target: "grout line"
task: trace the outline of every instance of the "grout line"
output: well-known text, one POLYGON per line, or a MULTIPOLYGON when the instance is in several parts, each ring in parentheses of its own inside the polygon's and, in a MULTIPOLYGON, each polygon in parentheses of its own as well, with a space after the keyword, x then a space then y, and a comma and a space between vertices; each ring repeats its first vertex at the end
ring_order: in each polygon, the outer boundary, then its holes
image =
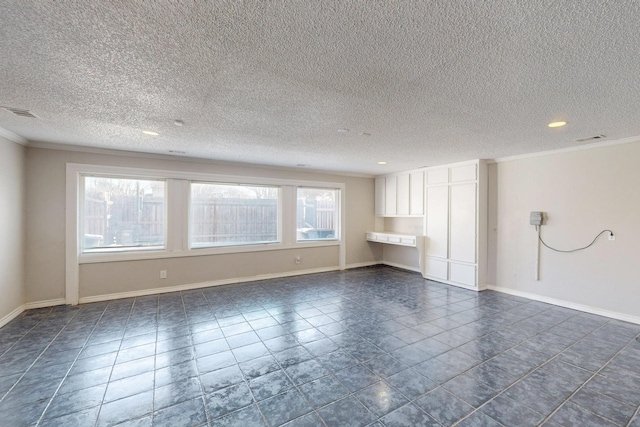
MULTIPOLYGON (((387 351, 381 348, 374 342, 367 339, 365 334, 361 335, 358 328, 350 329, 356 326, 353 322, 361 321, 373 326, 382 320, 380 318, 367 316, 363 317, 353 315, 345 318, 341 316, 331 316, 334 312, 327 314, 320 308, 326 304, 315 305, 322 301, 328 301, 337 298, 347 305, 347 309, 355 308, 357 310, 375 309, 377 306, 377 298, 382 295, 376 294, 367 294, 366 297, 362 294, 368 291, 368 287, 362 287, 359 280, 351 289, 340 280, 330 283, 330 287, 323 288, 325 296, 328 289, 331 295, 328 297, 322 297, 318 296, 321 292, 304 295, 300 298, 296 295, 289 298, 286 297, 291 290, 299 289, 303 290, 308 288, 305 286, 290 286, 297 283, 295 280, 282 280, 278 282, 269 281, 264 283, 260 282, 256 283, 256 289, 248 288, 244 291, 235 293, 233 292, 228 292, 236 289, 233 285, 222 289, 222 295, 216 292, 216 296, 224 296, 225 300, 228 305, 222 310, 227 311, 230 309, 238 314, 233 314, 233 316, 241 316, 249 327, 252 332, 256 334, 260 343, 265 346, 269 356, 273 358, 278 368, 283 371, 293 386, 278 394, 279 395, 286 393, 295 389, 307 403, 311 411, 286 422, 288 423, 313 413, 319 418, 318 409, 326 407, 334 403, 350 397, 355 397, 356 401, 362 403, 354 394, 369 386, 367 386, 352 392, 347 388, 348 393, 335 400, 331 401, 325 405, 319 408, 314 408, 309 402, 307 398, 301 391, 301 385, 295 383, 289 373, 285 371, 281 363, 274 355, 279 352, 273 351, 264 344, 265 340, 256 332, 265 328, 256 329, 251 323, 256 320, 260 320, 267 317, 263 317, 256 319, 250 320, 245 316, 255 310, 248 311, 244 308, 241 308, 242 304, 238 305, 239 302, 245 301, 248 303, 260 305, 261 309, 266 311, 268 318, 275 318, 269 310, 278 307, 283 307, 299 316, 298 312, 294 307, 301 304, 305 307, 299 310, 305 310, 312 307, 333 319, 337 324, 341 324, 351 333, 363 338, 365 342, 379 349, 386 355, 402 362, 390 353, 392 351, 387 351), (259 303, 260 298, 264 296, 263 292, 271 291, 274 296, 278 298, 279 304, 275 306, 271 304, 264 305, 259 303), (278 292, 273 293, 274 289, 278 292)), ((200 385, 201 395, 205 409, 206 420, 208 424, 212 421, 207 410, 203 383, 200 380, 200 374, 197 362, 197 355, 195 350, 193 326, 201 322, 190 323, 189 312, 187 309, 189 298, 184 298, 189 294, 199 294, 199 298, 203 297, 214 319, 218 329, 222 332, 222 328, 220 325, 218 316, 216 316, 216 309, 212 304, 212 300, 205 294, 204 290, 196 292, 191 291, 185 292, 176 292, 176 302, 178 297, 181 310, 176 305, 176 309, 181 311, 185 321, 184 325, 178 327, 184 326, 188 339, 190 345, 189 350, 191 353, 200 385)), ((615 320, 606 318, 605 322, 580 338, 557 336, 572 341, 570 345, 558 353, 549 358, 539 365, 534 366, 528 371, 522 375, 513 375, 519 377, 515 382, 503 388, 499 389, 497 394, 474 410, 465 417, 455 422, 454 426, 457 425, 478 411, 492 400, 501 395, 514 386, 530 376, 533 372, 544 367, 555 360, 560 360, 561 362, 585 370, 571 362, 558 359, 559 356, 567 351, 577 343, 585 339, 608 325, 615 324, 615 320)), ((580 312, 571 309, 567 309, 567 314, 574 312, 576 313, 558 322, 539 331, 536 331, 534 335, 528 336, 525 340, 520 341, 496 355, 477 364, 447 380, 442 382, 437 382, 436 388, 413 399, 407 398, 408 402, 388 413, 390 413, 408 404, 415 405, 415 401, 426 394, 440 387, 447 382, 464 374, 488 362, 497 358, 511 350, 529 341, 542 334, 548 333, 558 335, 550 330, 573 319, 578 319, 580 312)), ((468 294, 455 292, 449 296, 454 297, 454 301, 437 307, 445 307, 454 306, 457 310, 446 315, 429 320, 426 320, 419 324, 430 323, 441 318, 454 317, 467 311, 476 310, 484 305, 482 302, 486 302, 490 303, 496 300, 495 298, 490 299, 480 298, 468 298, 458 299, 468 294), (459 310, 460 306, 458 304, 464 301, 470 301, 472 300, 476 301, 476 305, 459 310)), ((44 415, 55 398, 66 379, 78 360, 91 338, 99 327, 104 318, 109 314, 109 308, 113 305, 110 303, 103 308, 98 319, 89 333, 73 362, 44 409, 41 414, 37 424, 41 423, 44 415)), ((458 348, 468 343, 482 338, 500 331, 504 331, 513 326, 528 319, 534 318, 541 315, 546 312, 554 309, 544 302, 543 309, 527 315, 526 317, 515 320, 509 319, 509 323, 506 323, 497 329, 488 332, 480 336, 476 336, 461 344, 454 347, 444 343, 448 347, 450 347, 448 351, 458 348)), ((594 373, 577 388, 570 396, 566 398, 550 413, 543 419, 541 423, 548 421, 559 409, 575 395, 579 392, 597 375, 616 357, 633 343, 633 339, 624 345, 612 356, 594 373)), ((135 313, 136 307, 141 304, 138 298, 134 298, 129 309, 129 314, 124 324, 124 328, 114 363, 111 367, 111 372, 102 399, 106 398, 106 393, 117 362, 117 359, 122 349, 123 344, 128 330, 135 330, 131 323, 135 313)), ((60 335, 71 326, 72 322, 79 316, 81 310, 77 310, 66 322, 55 336, 47 345, 43 351, 38 355, 34 361, 6 393, 0 401, 5 398, 9 393, 32 368, 41 358, 48 348, 52 346, 60 335)), ((160 300, 160 296, 155 296, 156 306, 156 315, 155 332, 156 338, 155 342, 154 365, 154 384, 153 393, 154 399, 152 403, 152 414, 156 412, 155 403, 155 374, 157 366, 157 356, 159 333, 159 325, 161 309, 160 300)), ((397 321, 398 317, 414 316, 420 313, 416 310, 402 311, 396 311, 394 308, 393 314, 386 315, 383 321, 391 320, 399 323, 404 328, 411 330, 417 325, 409 326, 397 321)), ((329 336, 320 331, 319 327, 309 323, 309 329, 299 330, 292 332, 287 332, 296 340, 296 348, 299 344, 300 348, 306 349, 305 344, 309 344, 309 342, 304 344, 298 340, 297 335, 304 331, 315 331, 333 342, 332 336, 329 336)), ((494 312, 492 306, 488 305, 492 312, 466 323, 462 324, 451 329, 446 329, 440 333, 446 333, 454 331, 459 328, 464 326, 473 324, 483 319, 489 319, 499 312, 494 312)), ((8 349, 13 348, 17 343, 22 342, 29 333, 35 329, 45 321, 46 317, 52 314, 51 312, 41 318, 8 349)), ((252 404, 256 406, 266 424, 266 418, 256 401, 253 391, 249 386, 249 381, 241 370, 243 379, 242 383, 248 387, 253 400, 252 404)), ((511 301, 514 305, 501 313, 515 312, 525 306, 535 302, 531 301, 520 302, 518 301, 511 301)), ((229 348, 238 368, 240 368, 240 364, 235 354, 229 345, 228 339, 238 334, 230 335, 228 338, 223 332, 222 335, 229 348)), ((332 351, 343 351, 349 354, 346 350, 356 344, 343 345, 332 351)), ((315 381, 321 378, 331 377, 336 379, 338 383, 343 384, 334 375, 335 372, 332 369, 328 375, 312 380, 315 381)), ((340 278, 348 277, 349 272, 340 272, 340 278)), ((222 417, 229 415, 245 408, 243 407, 223 415, 222 417)), ((323 355, 318 355, 311 353, 312 359, 309 360, 314 360, 323 355)), ((385 381, 389 378, 376 374, 381 381, 385 381)), ((199 306, 195 304, 193 313, 199 313, 199 306)), ((402 281, 398 281, 393 283, 403 286, 408 285, 402 281)), ((439 295, 435 297, 437 299, 446 297, 450 292, 445 292, 446 295, 439 295)), ((358 365, 364 365, 367 361, 362 362, 358 359, 356 359, 358 365)), ((95 422, 97 423, 102 406, 100 406, 95 422)), ((277 325, 272 326, 284 327, 276 318, 277 325)), ((410 365, 408 369, 414 369, 419 364, 410 365)), ((425 339, 432 339, 435 335, 425 336, 425 339)), ((374 414, 375 418, 373 422, 382 419, 374 414)), ((113 321, 113 316, 109 316, 107 322, 113 321)), ((304 321, 313 316, 304 317, 300 316, 304 321)), ((401 348, 413 345, 404 343, 401 348)), ((536 302, 531 308, 539 308, 536 302)), ((517 402, 525 407, 529 408, 525 403, 517 402)), ((416 405, 421 412, 428 413, 424 410, 416 405)), ((636 416, 640 410, 639 406, 635 411, 636 416)), ((391 386, 395 390, 405 397, 403 393, 391 386)), ((135 419, 148 416, 147 413, 135 419)), ((402 304, 398 301, 393 301, 394 304, 402 304)), ((495 368, 502 370, 499 365, 495 368)), ((481 380, 477 380, 479 383, 484 384, 481 380)), ((143 302, 141 307, 146 307, 143 302)), ((196 321, 196 316, 191 318, 196 321)), ((599 318, 604 318, 601 316, 595 316, 599 318)), ((306 360, 298 363, 308 362, 306 360)), ((531 351, 538 351, 532 348, 531 351)), ((362 405, 368 410, 365 404, 362 405)), ((438 293, 442 290, 438 288, 438 293)), ((169 313, 174 313, 170 309, 169 313)), ((564 314, 564 312, 559 312, 559 314, 564 314)), ((420 331, 415 331, 423 335, 420 331)), ((506 340, 511 343, 511 339, 506 340)), ((509 372, 505 371, 507 374, 511 375, 509 372)), ((445 298, 448 302, 449 297, 445 298)), ((136 334, 129 339, 137 336, 136 334)), ((282 337, 281 335, 273 338, 282 337)), ((237 350, 242 347, 236 347, 237 350)), ((384 413, 383 417, 388 415, 384 413)), ((431 308, 427 308, 425 312, 431 308)), ((539 412, 531 408, 535 412, 539 412)), ((320 420, 324 421, 320 416, 320 420)), ((434 357, 439 357, 439 354, 434 357)), ((591 411, 587 408, 586 411, 591 411)), ((254 358, 249 360, 256 360, 254 358)), ((465 339, 469 337, 465 336, 465 339)))
MULTIPOLYGON (((185 318, 186 326, 189 332, 188 334, 188 338, 190 345, 189 349, 193 357, 193 362, 197 376, 198 381, 200 388, 201 394, 201 398, 205 414, 206 422, 209 426, 211 421, 207 407, 204 387, 201 380, 201 376, 197 361, 197 356, 193 339, 193 332, 191 328, 192 323, 189 323, 189 318, 184 300, 184 296, 183 291, 179 293, 182 305, 183 313, 185 318)), ((206 301, 206 297, 202 291, 199 291, 205 299, 206 301)))
MULTIPOLYGON (((134 299, 129 310, 129 314, 125 323, 125 327, 121 337, 117 352, 116 357, 111 367, 111 371, 108 378, 105 389, 100 406, 100 408, 96 416, 95 424, 93 425, 97 426, 104 403, 105 398, 108 390, 111 383, 111 378, 116 365, 118 356, 122 348, 122 343, 126 334, 127 329, 136 300, 134 299)), ((109 308, 113 304, 110 302, 105 309, 101 318, 103 317, 109 308)), ((92 335, 95 330, 90 334, 89 339, 92 335)))
MULTIPOLYGON (((40 416, 36 422, 37 427, 42 421, 46 412, 50 406, 57 395, 64 382, 75 365, 80 356, 82 352, 86 347, 89 339, 91 335, 97 326, 100 320, 104 314, 106 307, 105 307, 93 327, 91 331, 88 335, 83 344, 80 350, 65 374, 57 388, 45 407, 42 411, 40 416)), ((51 342, 52 344, 55 340, 75 317, 79 314, 82 309, 83 308, 79 308, 74 315, 60 332, 54 338, 51 342)))
MULTIPOLYGON (((554 411, 544 418, 543 423, 550 419, 559 409, 575 395, 582 390, 585 386, 590 381, 599 374, 602 370, 606 368, 608 364, 624 350, 629 344, 632 339, 604 363, 603 363, 601 367, 586 380, 569 396, 557 407, 554 411)), ((576 404, 576 405, 597 416, 606 420, 611 421, 600 415, 595 413, 588 409, 576 404)), ((592 332, 593 333, 607 325, 610 322, 607 322, 599 328, 592 332)), ((558 354, 558 356, 567 350, 566 348, 564 351, 558 354)), ((612 398, 612 399, 620 401, 618 399, 612 398)), ((576 365, 571 364, 572 366, 576 365)), ((598 394, 602 393, 597 392, 598 394)))

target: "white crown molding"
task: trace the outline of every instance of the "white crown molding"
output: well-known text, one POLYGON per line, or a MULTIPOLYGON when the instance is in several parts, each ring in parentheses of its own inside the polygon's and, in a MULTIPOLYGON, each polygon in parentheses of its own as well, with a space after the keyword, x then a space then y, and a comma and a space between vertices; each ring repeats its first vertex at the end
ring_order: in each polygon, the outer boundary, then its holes
POLYGON ((1 127, 0 128, 0 137, 2 137, 6 139, 16 143, 24 146, 28 146, 29 145, 29 141, 21 136, 18 135, 1 127))
POLYGON ((488 163, 501 163, 526 159, 545 156, 565 153, 586 150, 594 149, 618 145, 640 142, 640 136, 632 136, 629 137, 595 143, 553 150, 544 151, 533 153, 498 158, 488 161, 488 163))
POLYGON ((219 160, 177 155, 139 152, 106 148, 84 146, 68 144, 39 141, 28 141, 25 145, 31 148, 35 148, 55 150, 96 154, 163 160, 178 161, 223 166, 249 167, 257 169, 286 171, 288 172, 309 173, 360 178, 373 178, 375 175, 346 172, 279 166, 274 166, 250 163, 228 162, 219 160))

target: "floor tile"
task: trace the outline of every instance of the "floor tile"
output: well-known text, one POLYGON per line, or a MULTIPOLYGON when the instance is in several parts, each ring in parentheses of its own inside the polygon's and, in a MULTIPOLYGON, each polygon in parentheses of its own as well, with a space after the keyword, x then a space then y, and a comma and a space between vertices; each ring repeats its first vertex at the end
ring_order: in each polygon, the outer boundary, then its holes
POLYGON ((84 427, 89 425, 94 426, 96 421, 100 407, 99 406, 95 406, 88 409, 72 412, 72 413, 55 418, 47 418, 46 412, 44 419, 39 424, 40 427, 58 427, 62 426, 69 427, 84 427))
POLYGON ((459 376, 443 384, 442 387, 465 402, 476 408, 479 407, 498 394, 500 392, 467 376, 459 376))
POLYGON ((616 425, 592 413, 581 407, 570 402, 567 402, 561 406, 559 410, 550 418, 550 421, 562 426, 570 425, 570 426, 593 427, 612 427, 616 425))
POLYGON ((152 412, 153 408, 153 391, 150 391, 122 399, 107 403, 102 405, 96 426, 100 427, 113 425, 133 419, 141 417, 152 412))
POLYGON ((187 400, 202 396, 202 391, 199 379, 197 378, 184 378, 182 379, 160 387, 156 387, 154 393, 154 408, 155 410, 174 405, 187 400))
POLYGON ((153 389, 154 385, 155 371, 150 371, 141 374, 135 375, 118 380, 109 382, 104 400, 107 402, 116 400, 153 389))
POLYGON ((412 404, 408 404, 384 416, 381 420, 386 427, 400 427, 413 426, 436 427, 441 427, 441 425, 419 408, 412 404))
POLYGON ((437 421, 444 425, 451 425, 458 421, 473 411, 474 408, 462 400, 457 398, 443 388, 439 387, 417 399, 414 403, 437 421))
POLYGON ((238 426, 249 427, 266 427, 267 425, 264 420, 262 415, 255 404, 252 405, 218 418, 212 419, 210 423, 211 427, 234 427, 238 426))
POLYGON ((103 397, 105 394, 106 385, 101 385, 80 390, 65 394, 57 394, 51 402, 44 415, 45 419, 55 418, 74 413, 83 411, 87 409, 99 406, 103 401, 103 397))
POLYGON ((301 394, 297 390, 293 389, 281 394, 277 395, 258 403, 260 409, 269 424, 273 426, 277 426, 307 413, 311 411, 311 408, 301 394))
POLYGON ((437 425, 427 411, 445 425, 455 419, 460 427, 533 425, 554 414, 544 425, 554 427, 573 423, 630 426, 640 425, 634 411, 640 404, 640 343, 635 340, 640 326, 491 291, 475 292, 425 280, 418 274, 381 266, 364 268, 81 305, 29 310, 0 329, 0 425, 33 425, 41 418, 40 425, 104 425, 115 423, 130 427, 185 424, 263 426, 268 422, 296 427, 322 425, 437 425))
POLYGON ((579 406, 607 420, 619 425, 626 425, 636 412, 636 406, 629 405, 607 396, 598 393, 586 388, 583 388, 570 398, 569 402, 579 406))
POLYGON ((326 405, 343 397, 350 392, 334 377, 330 375, 305 384, 299 387, 300 390, 307 400, 315 409, 326 405))
POLYGON ((223 368, 235 365, 237 363, 234 354, 230 351, 225 351, 218 353, 198 358, 196 360, 198 371, 202 374, 223 368))
POLYGON ((284 371, 279 369, 275 371, 253 379, 249 383, 250 388, 256 401, 260 401, 281 393, 294 387, 294 385, 284 371))
POLYGON ((286 373, 296 385, 300 385, 327 375, 331 372, 325 368, 316 360, 312 359, 286 368, 286 373))
POLYGON ((355 393, 354 396, 371 412, 378 417, 381 417, 410 402, 400 393, 384 381, 380 381, 355 393))
POLYGON ((280 369, 280 366, 275 358, 270 355, 257 358, 244 362, 239 363, 239 366, 245 377, 249 380, 266 374, 274 371, 280 369))
POLYGON ((316 413, 309 413, 284 424, 283 427, 317 427, 323 425, 322 421, 316 413))
POLYGON ((334 427, 351 426, 356 427, 368 425, 377 418, 367 410, 357 399, 352 396, 347 397, 322 408, 317 411, 327 427, 334 427))
POLYGON ((271 353, 269 351, 261 341, 256 343, 250 344, 245 346, 232 349, 232 351, 238 363, 246 362, 255 359, 269 355, 271 353))
POLYGON ((407 398, 412 400, 436 388, 438 385, 434 382, 424 377, 412 369, 406 369, 387 378, 386 381, 391 385, 398 390, 407 398))
POLYGON ((242 382, 245 378, 237 365, 232 366, 221 369, 201 375, 200 378, 205 394, 242 382))
POLYGON ((479 411, 476 411, 471 414, 460 422, 456 427, 503 427, 501 424, 487 415, 479 411))
POLYGON ((348 389, 352 392, 362 389, 380 380, 381 378, 363 365, 361 364, 339 371, 334 374, 337 379, 348 389))
POLYGON ((345 351, 340 350, 335 352, 320 356, 316 358, 324 367, 333 372, 339 371, 349 367, 357 365, 359 363, 358 360, 345 351))
POLYGON ((251 404, 254 402, 253 396, 248 386, 243 382, 232 386, 218 390, 212 393, 205 395, 205 401, 206 409, 210 416, 210 418, 217 418, 231 412, 238 410, 251 404))
POLYGON ((201 425, 207 422, 207 419, 202 398, 198 398, 190 400, 184 401, 175 405, 164 408, 153 413, 153 426, 156 427, 193 426, 201 425))
POLYGON ((484 413, 493 419, 506 426, 522 426, 520 427, 537 426, 544 419, 544 415, 538 413, 520 403, 517 402, 504 396, 498 396, 483 406, 480 411, 484 413))

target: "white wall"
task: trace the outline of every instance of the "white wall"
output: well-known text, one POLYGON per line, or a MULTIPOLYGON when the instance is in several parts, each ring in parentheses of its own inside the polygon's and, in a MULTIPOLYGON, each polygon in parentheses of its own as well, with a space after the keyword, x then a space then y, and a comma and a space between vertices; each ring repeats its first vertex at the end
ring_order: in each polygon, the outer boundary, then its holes
MULTIPOLYGON (((415 248, 376 243, 372 243, 372 245, 379 245, 382 249, 382 259, 384 263, 398 267, 414 271, 420 271, 420 263, 418 250, 415 248)), ((384 225, 381 231, 387 231, 405 234, 418 235, 423 235, 423 217, 386 217, 382 220, 384 225)))
POLYGON ((25 148, 11 141, 0 136, 0 230, 2 230, 2 237, 0 241, 0 326, 6 317, 17 309, 21 308, 25 301, 24 294, 24 271, 25 209, 25 187, 24 183, 25 173, 25 148))
MULTIPOLYGON (((345 183, 346 205, 346 264, 350 265, 375 262, 375 254, 365 240, 365 232, 374 228, 374 182, 372 178, 345 176, 244 165, 218 164, 212 162, 122 155, 117 152, 105 154, 30 147, 27 151, 27 236, 26 301, 32 302, 65 298, 65 177, 66 163, 72 163, 135 167, 243 176, 345 183)), ((80 297, 90 297, 128 291, 137 291, 211 281, 295 272, 302 270, 339 267, 338 246, 299 250, 303 262, 298 266, 293 262, 294 254, 288 250, 152 260, 87 264, 80 265, 80 297), (168 278, 160 281, 158 273, 160 269, 168 269, 168 278)))
POLYGON ((585 308, 589 307, 621 317, 630 316, 640 319, 640 143, 624 144, 534 157, 497 163, 490 166, 489 250, 490 274, 489 282, 506 291, 565 302, 585 308), (543 211, 548 216, 542 228, 542 238, 549 244, 561 249, 569 249, 586 245, 604 228, 615 231, 616 239, 613 243, 604 235, 589 249, 571 254, 557 253, 542 247, 540 255, 540 281, 535 281, 535 257, 537 234, 529 222, 529 211, 543 211))

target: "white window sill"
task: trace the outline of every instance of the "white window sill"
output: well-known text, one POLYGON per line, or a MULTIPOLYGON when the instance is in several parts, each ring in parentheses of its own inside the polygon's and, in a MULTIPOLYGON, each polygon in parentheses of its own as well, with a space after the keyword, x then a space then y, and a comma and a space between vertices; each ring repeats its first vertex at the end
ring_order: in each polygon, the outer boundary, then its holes
POLYGON ((254 245, 247 245, 216 247, 202 248, 197 248, 186 250, 150 250, 91 253, 80 254, 78 258, 79 264, 105 263, 110 262, 131 261, 157 259, 215 255, 256 252, 278 250, 299 249, 319 247, 339 246, 341 241, 335 240, 329 241, 303 241, 289 244, 273 243, 254 245))

